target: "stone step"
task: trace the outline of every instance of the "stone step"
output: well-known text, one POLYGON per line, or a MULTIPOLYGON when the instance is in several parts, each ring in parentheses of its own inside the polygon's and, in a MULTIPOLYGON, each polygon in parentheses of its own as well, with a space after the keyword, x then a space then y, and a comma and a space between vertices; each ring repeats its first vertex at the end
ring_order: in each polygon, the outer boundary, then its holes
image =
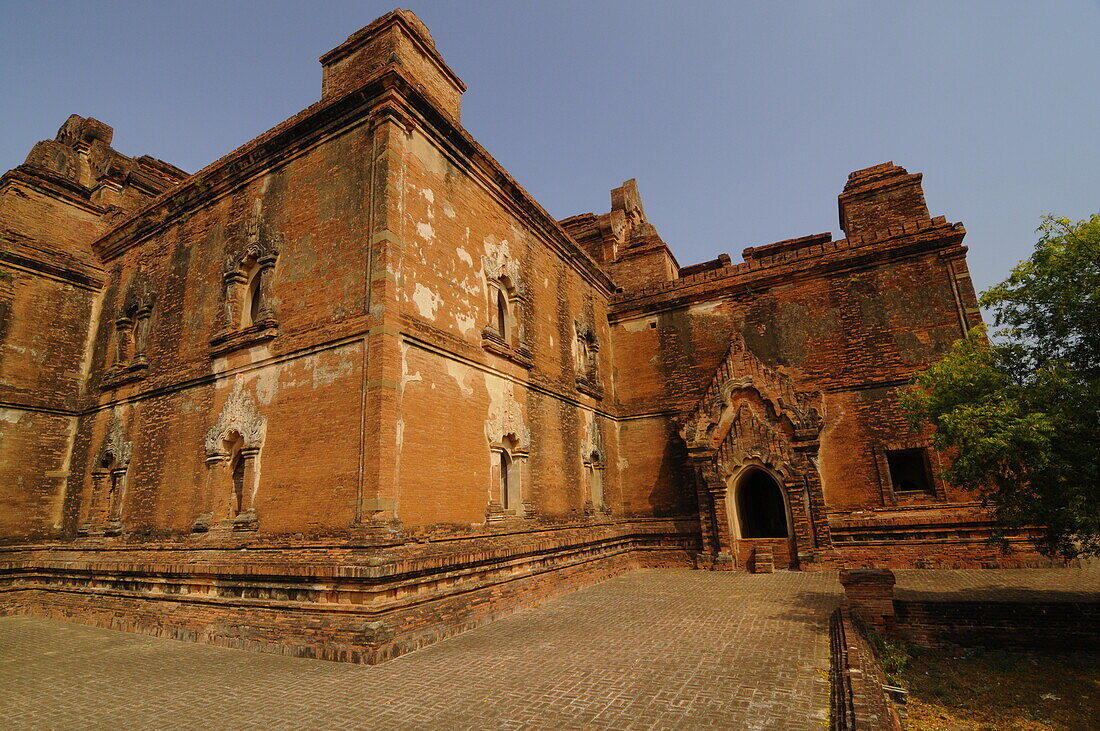
POLYGON ((772 573, 774 570, 774 562, 772 550, 770 546, 756 546, 753 555, 752 569, 753 573, 772 573))

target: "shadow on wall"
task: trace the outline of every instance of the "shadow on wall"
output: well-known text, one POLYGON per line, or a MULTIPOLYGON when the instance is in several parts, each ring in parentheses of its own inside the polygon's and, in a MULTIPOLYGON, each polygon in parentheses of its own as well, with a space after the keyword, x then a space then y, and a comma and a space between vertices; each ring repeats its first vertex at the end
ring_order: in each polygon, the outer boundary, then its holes
POLYGON ((670 424, 668 436, 665 441, 657 479, 649 493, 649 504, 652 516, 661 517, 690 514, 698 511, 693 474, 689 464, 687 448, 674 424, 670 424))

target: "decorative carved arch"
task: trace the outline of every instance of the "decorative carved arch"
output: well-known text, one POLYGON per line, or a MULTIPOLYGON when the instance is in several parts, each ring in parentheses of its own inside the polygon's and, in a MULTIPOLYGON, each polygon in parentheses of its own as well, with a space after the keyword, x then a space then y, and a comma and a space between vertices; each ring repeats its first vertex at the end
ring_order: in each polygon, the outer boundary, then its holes
POLYGON ((99 534, 118 535, 122 533, 122 514, 126 492, 128 471, 133 451, 132 442, 126 440, 126 432, 118 406, 112 413, 103 444, 96 454, 91 470, 92 483, 87 517, 78 530, 81 535, 99 534))
POLYGON ((486 513, 486 521, 492 523, 511 517, 534 518, 536 514, 530 494, 529 465, 528 460, 532 434, 522 418, 519 404, 509 398, 504 408, 496 417, 485 421, 485 431, 489 447, 490 467, 490 480, 486 513), (508 489, 507 499, 502 493, 502 489, 508 489), (502 470, 507 470, 507 476, 502 479, 502 470), (501 459, 501 454, 506 455, 505 459, 501 459))
POLYGON ((254 400, 244 390, 242 381, 237 379, 234 388, 222 409, 215 424, 208 432, 205 439, 205 449, 208 457, 225 456, 224 445, 232 433, 238 433, 243 440, 245 449, 258 449, 262 448, 266 435, 267 418, 259 413, 254 400))
POLYGON ((506 253, 498 252, 496 256, 491 257, 487 255, 482 256, 483 271, 487 282, 504 290, 510 298, 525 300, 529 294, 520 271, 519 263, 506 253))
POLYGON ((118 407, 112 413, 110 423, 103 443, 96 457, 95 463, 96 467, 113 463, 116 467, 124 469, 128 468, 132 453, 132 442, 126 440, 126 432, 118 407))
POLYGON ((782 487, 791 512, 792 525, 799 554, 808 554, 829 541, 816 458, 823 421, 820 393, 798 393, 787 375, 762 363, 736 335, 699 405, 688 416, 681 432, 696 468, 704 541, 713 553, 730 551, 733 543, 727 517, 728 479, 748 465, 763 465, 782 478, 782 487))
POLYGON ((232 241, 226 247, 223 263, 223 300, 216 333, 211 342, 214 355, 266 341, 278 335, 278 323, 275 298, 272 291, 275 265, 284 242, 283 234, 269 229, 262 216, 261 201, 257 200, 243 239, 232 241), (247 296, 251 276, 256 279, 258 306, 249 323, 245 323, 243 315, 251 305, 247 296))
POLYGON ((505 249, 498 249, 492 256, 486 255, 482 257, 482 263, 488 312, 496 314, 498 297, 504 297, 506 325, 502 330, 498 323, 498 317, 491 314, 482 330, 482 345, 487 351, 506 358, 526 368, 533 367, 532 356, 527 344, 525 321, 525 314, 530 304, 529 293, 520 271, 519 263, 509 255, 505 249))
POLYGON ((204 503, 207 510, 196 518, 192 531, 204 533, 214 528, 224 530, 249 531, 258 529, 258 518, 255 507, 255 498, 259 488, 260 468, 260 455, 266 436, 267 418, 259 413, 254 400, 244 389, 242 380, 239 376, 214 425, 207 433, 204 441, 207 469, 204 503))

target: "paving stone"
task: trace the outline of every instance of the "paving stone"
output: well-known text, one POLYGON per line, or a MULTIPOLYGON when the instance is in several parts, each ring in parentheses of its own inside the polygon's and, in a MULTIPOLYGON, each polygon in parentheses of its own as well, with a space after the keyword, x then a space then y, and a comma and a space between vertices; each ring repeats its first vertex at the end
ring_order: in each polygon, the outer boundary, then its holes
POLYGON ((842 596, 835 574, 786 572, 765 575, 679 570, 643 570, 627 574, 373 667, 292 658, 141 636, 29 617, 0 617, 0 714, 7 728, 299 728, 303 727, 395 729, 592 728, 682 729, 687 728, 820 729, 828 715, 829 615, 842 596))

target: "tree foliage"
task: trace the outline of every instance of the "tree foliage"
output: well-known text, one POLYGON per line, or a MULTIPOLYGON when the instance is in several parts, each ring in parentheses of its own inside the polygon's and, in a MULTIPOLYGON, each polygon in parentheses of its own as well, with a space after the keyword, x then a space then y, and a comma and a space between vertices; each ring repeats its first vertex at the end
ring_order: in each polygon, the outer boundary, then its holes
POLYGON ((1020 263, 1006 280, 983 293, 979 303, 992 313, 996 330, 990 343, 983 328, 975 328, 940 360, 915 376, 914 386, 903 396, 903 405, 913 425, 933 424, 932 446, 955 457, 943 476, 954 485, 979 492, 991 507, 1000 531, 1034 525, 1042 530, 1042 550, 1054 556, 1100 555, 1100 217, 1100 213, 1085 222, 1047 216, 1039 230, 1040 238, 1031 257, 1020 263))

